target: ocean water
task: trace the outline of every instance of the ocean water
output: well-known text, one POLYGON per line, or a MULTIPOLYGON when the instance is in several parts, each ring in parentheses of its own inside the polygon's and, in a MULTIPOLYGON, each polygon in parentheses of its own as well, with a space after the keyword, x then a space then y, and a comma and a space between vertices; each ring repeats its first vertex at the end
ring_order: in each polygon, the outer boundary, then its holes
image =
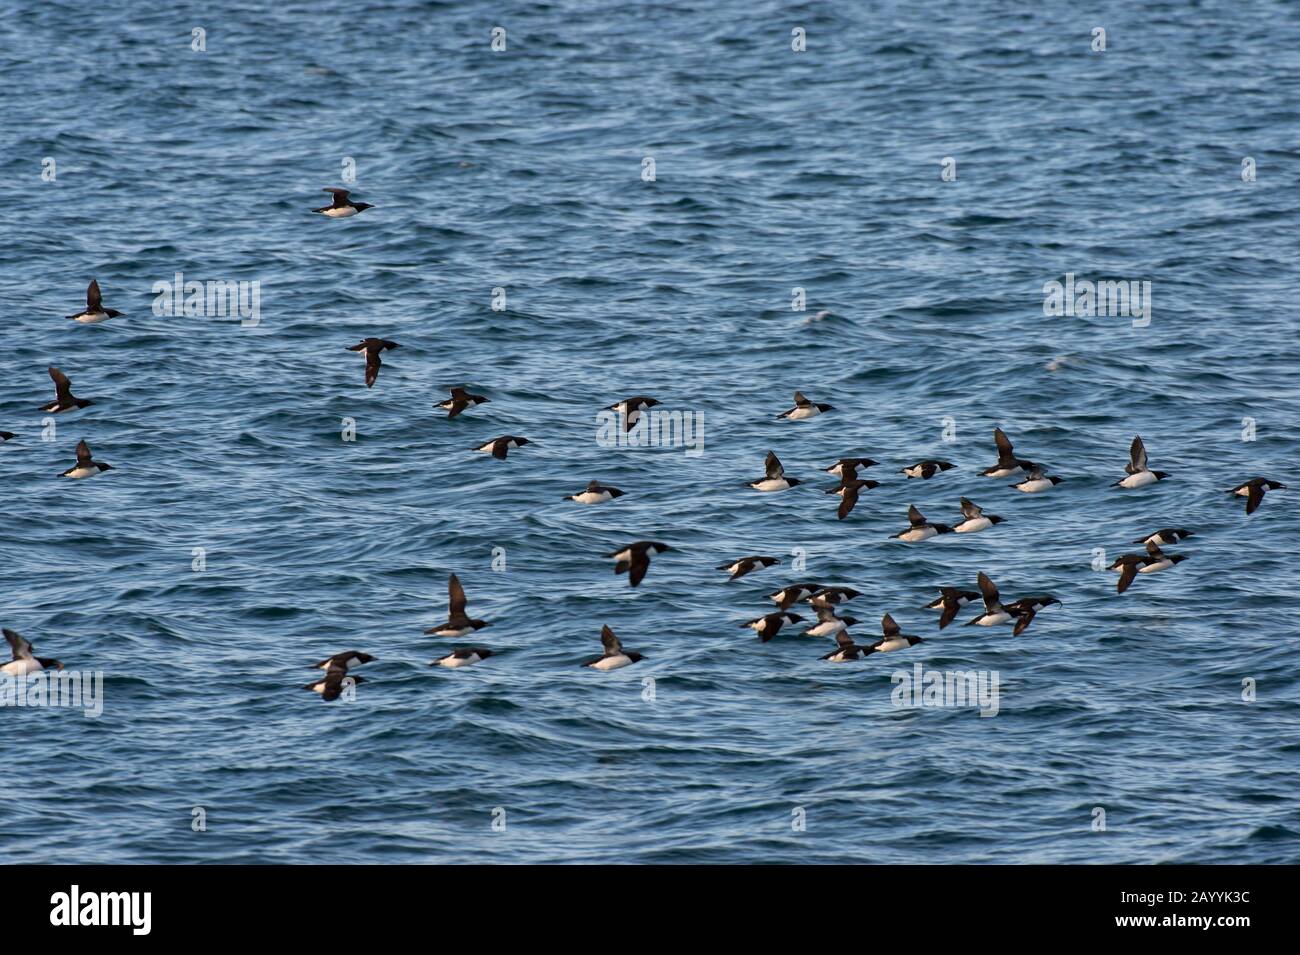
POLYGON ((320 862, 1296 862, 1300 857, 1296 491, 1273 491, 1252 517, 1223 490, 1258 474, 1300 486, 1296 236, 1300 199, 1300 24, 1290 3, 589 2, 266 4, 236 0, 208 10, 181 4, 0 3, 0 101, 5 106, 0 427, 19 436, 0 447, 2 620, 73 670, 103 672, 103 712, 9 707, 1 710, 0 862, 320 862), (806 579, 857 587, 855 638, 875 638, 885 611, 924 643, 847 666, 821 662, 834 643, 789 631, 765 645, 738 624, 773 608, 765 594, 806 579), (971 588, 982 569, 1010 596, 1049 592, 1061 598, 1027 629, 947 627, 921 608, 943 584, 971 588), (702 447, 610 447, 598 438, 600 408, 639 393, 703 422, 702 447), (1151 282, 1150 318, 1044 314, 1044 284, 1065 278, 1151 282), (156 314, 154 283, 184 279, 259 282, 257 324, 229 316, 156 314), (894 706, 893 672, 996 672, 999 708, 894 706), (459 574, 494 659, 456 672, 427 665, 460 642, 422 634, 445 617, 448 573, 459 574), (1169 525, 1193 529, 1182 564, 1115 594, 1115 575, 1092 568, 1169 525), (1048 494, 1024 495, 986 477, 995 426, 1065 481, 1048 494), (1007 520, 992 530, 908 545, 891 539, 914 503, 932 520, 955 524, 962 494, 1007 520), (352 648, 375 654, 353 701, 328 704, 303 689, 318 658, 352 648), (822 468, 844 454, 871 456, 880 482, 841 523, 822 468), (602 555, 641 538, 671 543, 634 590, 602 555), (1135 433, 1170 479, 1135 492, 1115 489, 1135 433), (647 659, 610 674, 584 669, 606 624, 647 659), (93 406, 43 423, 54 363, 93 406), (349 345, 370 334, 398 341, 371 390, 349 345), (748 490, 770 448, 804 484, 777 495, 748 490), (97 326, 69 323, 92 276, 121 317, 97 326), (87 482, 59 480, 81 438, 116 469, 87 482), (309 214, 343 185, 376 208, 344 221, 309 214), (492 400, 454 420, 432 406, 459 383, 492 400), (797 388, 836 410, 809 422, 776 420, 797 388), (715 565, 755 552, 783 563, 733 583, 715 565), (596 477, 627 495, 597 508, 562 500, 596 477), (504 433, 532 440, 502 463, 468 449, 504 433), (932 481, 906 481, 897 469, 932 456, 958 465, 932 481))

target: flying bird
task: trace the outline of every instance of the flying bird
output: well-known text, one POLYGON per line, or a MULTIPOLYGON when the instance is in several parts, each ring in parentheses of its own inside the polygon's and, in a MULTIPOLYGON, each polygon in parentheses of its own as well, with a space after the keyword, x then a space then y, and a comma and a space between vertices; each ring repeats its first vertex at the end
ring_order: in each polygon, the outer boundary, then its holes
POLYGON ((1135 488, 1159 481, 1169 476, 1166 472, 1149 470, 1148 459, 1144 443, 1140 436, 1135 436, 1130 449, 1130 460, 1125 469, 1128 476, 1112 485, 1127 488, 1135 488))
POLYGON ((321 695, 323 701, 328 702, 336 700, 349 688, 367 681, 362 677, 349 675, 347 668, 336 666, 327 669, 325 677, 303 686, 303 689, 310 690, 321 695))
POLYGON ((624 432, 630 432, 639 420, 642 412, 662 403, 655 398, 644 396, 636 396, 628 398, 609 406, 606 410, 614 411, 624 419, 624 432))
POLYGON ((11 649, 12 660, 0 666, 0 673, 12 676, 23 676, 46 669, 63 670, 65 666, 56 659, 35 657, 32 644, 13 630, 4 627, 2 632, 11 649))
POLYGON ((865 490, 869 490, 879 486, 879 482, 867 480, 852 479, 844 482, 837 487, 829 489, 825 493, 839 495, 841 499, 837 511, 837 518, 842 521, 850 514, 858 502, 860 493, 865 490))
POLYGON ((456 417, 464 410, 475 407, 490 400, 486 396, 470 394, 462 387, 454 387, 450 389, 451 397, 437 404, 437 407, 447 410, 449 419, 456 417))
POLYGON ((799 479, 785 477, 782 464, 773 452, 768 450, 765 461, 765 477, 747 483, 748 486, 762 492, 776 492, 786 490, 801 483, 799 479))
POLYGON ((316 213, 332 218, 342 218, 354 216, 367 209, 374 208, 372 204, 352 201, 349 197, 349 190, 340 188, 326 188, 321 190, 333 194, 332 205, 311 210, 316 213))
POLYGON ((366 361, 365 376, 365 383, 368 388, 373 387, 382 364, 380 353, 385 350, 395 349, 401 347, 398 343, 373 337, 369 337, 352 346, 345 346, 348 350, 363 353, 366 361))
POLYGON ((620 550, 603 555, 608 558, 614 558, 616 562, 614 569, 616 576, 628 572, 630 586, 635 587, 643 580, 648 570, 651 557, 673 549, 664 543, 649 541, 638 541, 620 550))
POLYGON ((604 650, 602 655, 586 661, 581 666, 602 670, 612 670, 627 666, 644 659, 644 655, 634 651, 627 651, 623 649, 621 641, 607 625, 602 628, 601 639, 604 650))
POLYGON ((1226 493, 1247 497, 1245 512, 1248 515, 1254 513, 1262 501, 1267 490, 1286 489, 1286 486, 1276 481, 1262 477, 1256 477, 1231 489, 1226 493))
POLYGON ((909 529, 891 536, 898 539, 909 542, 916 542, 923 541, 940 534, 952 532, 952 528, 946 525, 929 523, 914 505, 909 505, 908 514, 910 525, 909 529))
POLYGON ((986 516, 982 514, 982 509, 963 496, 960 500, 960 506, 963 520, 952 528, 955 533, 971 533, 981 531, 1006 520, 1000 516, 992 515, 986 516))
POLYGON ((1032 462, 1024 461, 1017 459, 1014 453, 1012 444, 1000 427, 994 430, 994 437, 998 452, 998 460, 996 464, 983 470, 981 474, 988 477, 999 478, 1007 477, 1018 473, 1030 471, 1035 466, 1032 462))
POLYGON ((755 556, 743 557, 729 563, 721 564, 715 569, 730 572, 729 580, 736 580, 758 569, 769 567, 780 563, 779 558, 757 555, 755 556))
POLYGON ((922 637, 900 633, 901 629, 888 612, 882 618, 883 638, 871 645, 870 649, 876 652, 889 652, 906 648, 923 641, 922 637))
POLYGON ((797 390, 794 394, 794 407, 787 410, 777 415, 777 418, 784 418, 790 420, 803 420, 834 410, 831 404, 813 402, 797 390))
POLYGON ((75 479, 82 479, 95 476, 104 471, 113 469, 112 465, 94 461, 90 450, 84 439, 79 442, 76 448, 77 463, 63 472, 59 475, 75 479))
POLYGON ((950 462, 931 459, 923 460, 912 466, 900 469, 900 473, 904 473, 909 478, 929 479, 938 473, 954 468, 956 465, 950 462))
POLYGON ((92 400, 76 398, 71 392, 71 383, 67 376, 55 366, 49 366, 48 372, 55 386, 56 392, 56 399, 40 408, 44 412, 55 414, 70 410, 80 409, 93 404, 92 400))
POLYGON ((99 323, 111 318, 120 316, 124 313, 111 309, 107 309, 102 306, 101 293, 96 280, 92 279, 87 290, 87 306, 85 310, 77 314, 65 316, 66 318, 82 323, 99 323))
POLYGON ((533 443, 529 439, 520 436, 506 435, 492 440, 471 450, 490 454, 498 460, 506 460, 508 451, 533 443))
POLYGON ((768 642, 787 624, 792 625, 803 621, 803 617, 798 614, 785 611, 779 611, 756 618, 741 624, 741 628, 750 628, 756 632, 761 642, 768 642))
POLYGON ((601 485, 597 480, 591 480, 584 490, 575 494, 566 496, 565 499, 588 505, 606 502, 621 496, 626 492, 614 487, 601 485))
POLYGON ((448 621, 425 630, 425 634, 433 634, 443 637, 460 637, 465 636, 490 625, 487 621, 471 619, 466 612, 466 595, 457 575, 453 573, 448 578, 448 621))

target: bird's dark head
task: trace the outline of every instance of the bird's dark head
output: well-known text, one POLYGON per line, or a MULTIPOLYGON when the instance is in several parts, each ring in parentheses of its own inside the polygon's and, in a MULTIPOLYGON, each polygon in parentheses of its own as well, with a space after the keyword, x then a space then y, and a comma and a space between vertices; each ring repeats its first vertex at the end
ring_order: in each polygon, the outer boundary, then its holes
POLYGON ((115 469, 113 466, 105 463, 98 463, 97 466, 101 472, 115 469))
POLYGON ((360 212, 373 207, 373 204, 362 202, 356 202, 351 204, 360 212))
POLYGON ((44 669, 51 669, 61 671, 65 668, 63 663, 56 659, 38 659, 38 661, 44 669))
POLYGON ((75 403, 76 407, 80 408, 84 408, 94 404, 93 400, 87 399, 75 399, 75 403))

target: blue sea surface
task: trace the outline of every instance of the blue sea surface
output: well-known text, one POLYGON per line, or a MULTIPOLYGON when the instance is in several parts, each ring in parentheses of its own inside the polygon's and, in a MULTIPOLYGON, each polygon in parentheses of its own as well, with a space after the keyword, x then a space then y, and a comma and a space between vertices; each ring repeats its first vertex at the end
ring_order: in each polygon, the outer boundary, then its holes
POLYGON ((1253 516, 1223 490, 1260 474, 1300 489, 1297 226, 1300 222, 1300 13, 1293 2, 626 2, 84 3, 0 2, 1 208, 0 428, 18 435, 0 447, 0 621, 73 670, 104 673, 102 717, 67 708, 1 708, 0 862, 1289 863, 1300 861, 1298 490, 1271 491, 1253 516), (765 645, 739 623, 774 609, 766 594, 803 579, 853 586, 854 638, 875 640, 885 611, 924 643, 846 666, 821 661, 835 644, 788 629, 765 645), (1009 596, 1056 594, 1028 630, 938 625, 925 605, 943 584, 971 589, 982 570, 1009 596), (636 394, 703 421, 703 452, 599 442, 599 409, 636 394), (1067 276, 1152 283, 1150 323, 1113 315, 1045 315, 1043 285, 1067 276), (180 273, 189 281, 259 282, 258 319, 157 314, 154 288, 180 273), (996 671, 1000 708, 895 706, 891 673, 996 671), (1192 528, 1184 562, 1117 595, 1114 574, 1093 569, 1167 526, 1192 528), (1035 496, 985 476, 997 427, 1064 482, 1035 496), (1007 521, 983 533, 902 544, 908 504, 951 525, 963 494, 1007 521), (350 648, 376 655, 350 703, 304 692, 316 660, 350 648), (824 468, 842 455, 871 456, 878 486, 841 522, 824 468), (447 575, 455 572, 487 629, 462 642, 423 634, 446 617, 447 575), (644 538, 670 543, 637 589, 603 555, 644 538), (606 624, 646 660, 608 674, 584 668, 606 624), (1137 490, 1114 489, 1137 433, 1168 480, 1137 490), (93 406, 43 422, 53 364, 93 406), (770 448, 804 484, 777 495, 749 490, 770 448), (91 277, 122 316, 96 326, 71 322, 91 277), (372 390, 350 345, 366 335, 395 340, 372 390), (115 469, 86 482, 59 479, 80 439, 115 469), (345 221, 311 215, 339 185, 376 207, 345 221), (430 668, 428 661, 464 644, 499 654, 469 669, 430 668), (777 420, 797 388, 835 410, 810 421, 777 420), (434 405, 460 384, 492 400, 451 420, 434 405), (748 553, 783 561, 732 583, 715 566, 748 553), (563 500, 594 478, 627 493, 594 508, 563 500), (532 441, 500 461, 469 449, 507 433, 532 441), (930 481, 906 480, 898 469, 928 457, 958 465, 930 481))

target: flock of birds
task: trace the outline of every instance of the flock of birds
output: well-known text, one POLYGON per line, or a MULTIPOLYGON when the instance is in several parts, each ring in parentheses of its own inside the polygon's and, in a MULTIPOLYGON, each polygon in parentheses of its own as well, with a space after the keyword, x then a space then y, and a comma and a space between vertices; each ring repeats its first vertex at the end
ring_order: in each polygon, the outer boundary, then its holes
MULTIPOLYGON (((768 595, 778 609, 740 624, 754 630, 762 643, 772 640, 783 628, 806 622, 792 607, 806 602, 816 619, 803 632, 806 636, 835 639, 836 648, 820 658, 832 662, 858 661, 872 654, 906 649, 924 638, 904 633, 889 612, 881 620, 882 638, 858 645, 848 630, 860 621, 839 613, 841 606, 862 594, 848 587, 808 582, 788 585, 768 595)), ((990 626, 1014 623, 1013 635, 1023 634, 1040 610, 1062 602, 1051 594, 1034 595, 1003 603, 996 585, 984 572, 977 573, 977 591, 945 586, 924 609, 940 611, 939 630, 949 626, 963 607, 981 598, 984 608, 967 625, 990 626)), ((1145 545, 1145 553, 1122 554, 1108 568, 1119 573, 1117 592, 1123 594, 1138 576, 1172 568, 1187 557, 1162 551, 1193 535, 1185 528, 1163 528, 1133 542, 1145 545)), ((1012 486, 1023 493, 1041 493, 1055 488, 1063 479, 1046 473, 1044 466, 1018 457, 1004 431, 994 429, 997 462, 980 473, 989 478, 1019 478, 1012 486)), ((960 497, 961 521, 952 526, 928 521, 914 505, 908 508, 909 526, 892 537, 905 542, 919 543, 947 533, 974 533, 990 529, 1005 520, 960 497)), ((853 511, 863 493, 880 486, 878 481, 859 478, 858 472, 878 465, 868 457, 841 458, 823 470, 840 480, 825 492, 840 497, 836 516, 842 521, 853 511)), ((331 702, 364 680, 349 670, 377 658, 351 649, 314 664, 325 676, 304 686, 331 702)), ((459 640, 490 625, 468 615, 466 594, 456 574, 448 579, 448 619, 425 633, 459 640)), ((626 574, 633 588, 645 579, 653 557, 674 550, 668 544, 642 539, 604 556, 613 559, 615 574, 626 574)), ((64 666, 58 659, 36 658, 31 642, 9 629, 2 630, 13 657, 0 667, 0 673, 15 677, 64 666)), ((1133 439, 1125 476, 1113 485, 1134 490, 1164 480, 1168 473, 1151 469, 1141 436, 1133 439)), ((602 653, 581 665, 598 670, 614 670, 644 660, 643 654, 625 649, 608 625, 601 631, 602 653)), ((347 348, 364 356, 366 388, 374 387, 382 364, 381 353, 401 347, 397 342, 371 336, 347 348)), ((787 475, 776 454, 767 451, 764 476, 744 484, 764 494, 785 491, 805 482, 787 475)), ((47 369, 55 387, 55 400, 40 407, 43 412, 56 414, 79 410, 94 402, 73 396, 69 379, 57 366, 47 369)), ((634 396, 607 406, 621 417, 625 432, 636 427, 644 413, 661 403, 650 396, 634 396)), ((1268 491, 1286 487, 1275 480, 1257 476, 1227 491, 1246 498, 1245 514, 1253 514, 1268 491)), ((123 314, 104 307, 97 281, 90 281, 85 310, 67 318, 83 324, 95 324, 123 314)), ((113 469, 112 465, 95 461, 85 439, 76 448, 76 463, 60 475, 72 479, 86 479, 113 469)), ((733 581, 781 562, 777 557, 751 554, 717 566, 733 581)), ((332 204, 312 211, 331 218, 350 218, 374 206, 350 200, 349 190, 331 188, 332 204)), ((456 669, 481 662, 495 655, 489 648, 460 646, 429 664, 456 669)), ((451 419, 490 400, 455 386, 447 399, 437 404, 451 419)), ((812 401, 795 391, 794 406, 776 417, 791 421, 806 420, 834 410, 831 404, 812 401)), ((624 495, 623 491, 592 480, 583 490, 565 498, 584 505, 602 504, 624 495)), ((524 436, 504 435, 472 448, 501 460, 530 442, 524 436)), ((956 467, 951 461, 927 459, 899 469, 909 479, 930 480, 956 467)), ((0 444, 14 439, 15 434, 0 430, 0 444)))

